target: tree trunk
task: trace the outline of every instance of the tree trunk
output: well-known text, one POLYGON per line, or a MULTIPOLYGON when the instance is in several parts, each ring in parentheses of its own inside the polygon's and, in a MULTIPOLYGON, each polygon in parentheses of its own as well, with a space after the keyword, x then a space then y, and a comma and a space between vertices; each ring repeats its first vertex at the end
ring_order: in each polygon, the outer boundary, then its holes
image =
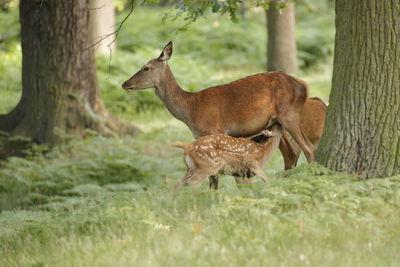
POLYGON ((267 19, 267 71, 283 71, 287 73, 296 73, 298 70, 296 43, 295 34, 295 14, 294 3, 287 3, 287 7, 283 9, 278 9, 276 0, 270 3, 269 9, 265 11, 267 19))
POLYGON ((115 48, 116 44, 115 39, 115 35, 111 33, 115 32, 115 9, 113 4, 113 0, 90 0, 90 13, 92 28, 92 43, 100 42, 95 45, 95 49, 96 53, 103 54, 107 55, 112 52, 115 48), (109 36, 106 38, 104 37, 109 36))
POLYGON ((358 174, 361 178, 393 176, 400 173, 400 27, 400 2, 396 0, 336 0, 336 35, 333 76, 330 100, 324 132, 317 153, 317 161, 322 164, 334 170, 358 174))
POLYGON ((127 133, 135 134, 136 128, 120 123, 112 118, 105 110, 98 88, 97 82, 93 49, 89 49, 91 37, 90 32, 88 0, 71 0, 67 1, 49 0, 20 0, 21 41, 23 58, 22 71, 22 96, 19 103, 9 114, 0 116, 0 131, 7 132, 9 136, 23 136, 36 143, 44 143, 52 145, 58 143, 65 134, 84 134, 86 127, 104 134, 117 129, 127 133))

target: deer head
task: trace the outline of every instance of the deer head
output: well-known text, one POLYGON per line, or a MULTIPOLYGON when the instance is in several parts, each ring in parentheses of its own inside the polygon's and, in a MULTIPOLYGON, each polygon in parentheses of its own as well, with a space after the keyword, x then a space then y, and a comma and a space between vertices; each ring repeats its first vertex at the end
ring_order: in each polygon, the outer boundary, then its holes
POLYGON ((122 84, 122 88, 127 91, 140 90, 150 88, 158 88, 165 79, 166 70, 168 67, 167 62, 170 58, 172 54, 172 50, 173 46, 171 40, 164 48, 162 52, 159 57, 151 60, 147 63, 136 73, 130 78, 122 84))

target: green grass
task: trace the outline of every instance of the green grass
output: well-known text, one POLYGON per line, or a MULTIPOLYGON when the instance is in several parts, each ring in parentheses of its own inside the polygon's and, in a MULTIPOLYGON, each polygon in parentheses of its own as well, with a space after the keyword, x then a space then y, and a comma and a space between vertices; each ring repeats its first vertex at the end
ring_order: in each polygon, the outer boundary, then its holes
POLYGON ((46 155, 28 159, 11 159, 0 171, 0 186, 2 205, 18 206, 11 210, 3 210, 0 216, 0 265, 72 266, 163 266, 270 265, 295 266, 299 265, 358 266, 394 266, 399 262, 400 190, 400 176, 383 179, 359 180, 355 177, 327 170, 315 164, 302 166, 290 171, 282 172, 282 162, 278 151, 264 169, 271 179, 269 186, 258 181, 252 187, 237 189, 232 177, 222 177, 220 190, 216 192, 209 190, 206 183, 173 193, 170 189, 183 175, 185 170, 181 151, 167 146, 171 142, 177 140, 191 141, 192 137, 184 125, 164 113, 149 113, 137 122, 145 132, 133 139, 107 139, 97 136, 72 142, 46 155))
MULTIPOLYGON (((170 147, 169 143, 179 140, 189 142, 194 140, 187 127, 168 114, 152 90, 125 94, 119 85, 148 60, 157 56, 167 40, 174 40, 175 48, 170 65, 183 89, 193 91, 262 71, 265 63, 264 55, 265 29, 262 12, 256 11, 248 13, 238 25, 213 15, 192 24, 186 33, 174 31, 181 25, 181 20, 161 24, 160 19, 165 10, 139 9, 126 24, 118 39, 119 48, 113 56, 109 71, 108 58, 99 57, 97 61, 100 86, 107 108, 117 116, 137 125, 143 130, 137 138, 104 138, 91 132, 85 139, 76 138, 50 152, 41 153, 45 148, 38 146, 27 159, 13 158, 0 164, 0 266, 279 266, 397 266, 400 261, 400 209, 400 176, 383 179, 358 180, 355 176, 330 171, 316 164, 306 165, 303 157, 298 168, 284 173, 282 159, 278 151, 264 169, 272 182, 266 186, 258 181, 252 186, 238 189, 232 177, 221 177, 219 191, 209 190, 206 182, 197 187, 172 192, 171 188, 185 173, 181 150, 170 147)), ((331 75, 331 52, 333 36, 332 10, 323 10, 327 16, 311 16, 306 7, 299 6, 297 35, 302 70, 296 75, 310 83, 311 95, 328 100, 331 75)), ((21 83, 20 75, 21 59, 20 48, 15 39, 0 45, 0 86, 1 90, 0 113, 8 112, 19 100, 21 83)), ((312 14, 318 14, 322 5, 318 1, 312 14)), ((0 13, 10 21, 16 15, 0 13)), ((0 25, 0 32, 11 26, 0 25)))

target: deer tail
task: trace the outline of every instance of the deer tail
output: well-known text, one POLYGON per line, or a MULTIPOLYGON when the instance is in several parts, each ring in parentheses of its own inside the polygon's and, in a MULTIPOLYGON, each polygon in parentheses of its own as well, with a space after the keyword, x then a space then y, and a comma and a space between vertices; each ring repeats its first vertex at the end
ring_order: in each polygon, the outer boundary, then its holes
POLYGON ((183 148, 184 150, 188 150, 187 149, 189 145, 189 144, 182 142, 174 142, 170 144, 170 145, 174 147, 183 148))
POLYGON ((308 86, 306 82, 300 79, 293 77, 294 78, 291 82, 295 92, 296 98, 297 99, 304 104, 304 103, 309 96, 309 90, 308 86))
POLYGON ((309 96, 309 88, 306 82, 303 81, 299 79, 299 81, 298 85, 296 89, 297 89, 296 91, 299 98, 305 102, 306 100, 309 96))

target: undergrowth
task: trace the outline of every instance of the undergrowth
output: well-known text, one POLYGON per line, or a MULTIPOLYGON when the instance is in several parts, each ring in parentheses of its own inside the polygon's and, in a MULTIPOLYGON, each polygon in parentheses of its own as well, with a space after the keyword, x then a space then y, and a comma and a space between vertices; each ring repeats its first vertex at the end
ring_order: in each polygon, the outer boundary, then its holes
POLYGON ((135 139, 106 139, 95 135, 85 140, 76 140, 52 152, 26 159, 11 159, 5 163, 0 173, 1 202, 3 209, 0 215, 0 265, 103 266, 214 266, 219 265, 238 266, 259 265, 395 266, 399 260, 400 192, 400 176, 383 179, 360 180, 356 177, 330 171, 316 164, 303 164, 295 169, 283 173, 281 156, 278 151, 264 169, 272 181, 267 185, 257 181, 253 186, 237 189, 232 177, 222 177, 220 191, 209 190, 206 181, 198 187, 185 188, 174 193, 171 188, 185 172, 181 151, 168 146, 170 142, 178 140, 190 142, 192 137, 184 125, 164 113, 151 114, 138 122, 144 132, 135 139))

